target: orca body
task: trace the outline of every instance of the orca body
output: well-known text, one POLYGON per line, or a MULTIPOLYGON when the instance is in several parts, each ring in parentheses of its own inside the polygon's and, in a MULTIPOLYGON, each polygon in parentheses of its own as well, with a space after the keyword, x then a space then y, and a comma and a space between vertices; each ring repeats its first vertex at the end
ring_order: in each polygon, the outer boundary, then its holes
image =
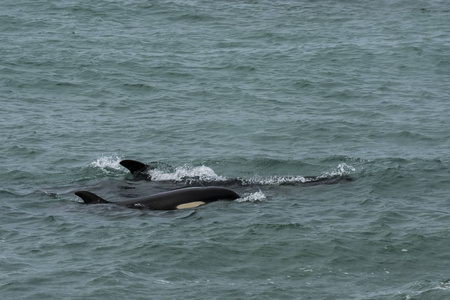
POLYGON ((79 191, 74 193, 83 200, 85 204, 112 204, 131 208, 157 210, 171 210, 196 207, 208 203, 220 200, 234 200, 240 198, 238 194, 231 190, 221 187, 190 187, 156 194, 144 197, 136 198, 119 202, 110 202, 88 191, 79 191))

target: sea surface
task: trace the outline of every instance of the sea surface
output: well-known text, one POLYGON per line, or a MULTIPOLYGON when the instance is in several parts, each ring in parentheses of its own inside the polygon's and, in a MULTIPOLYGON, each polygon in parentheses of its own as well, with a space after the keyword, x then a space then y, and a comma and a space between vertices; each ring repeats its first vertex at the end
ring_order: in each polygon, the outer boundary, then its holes
POLYGON ((0 16, 0 299, 450 299, 450 2, 446 0, 388 1, 323 0, 319 1, 162 0, 146 1, 2 0, 0 16), (114 202, 182 187, 191 184, 237 178, 251 184, 230 187, 242 196, 236 201, 220 201, 191 209, 171 211, 134 210, 111 205, 84 205, 74 192, 86 189, 114 202), (136 179, 118 163, 123 159, 135 159, 147 163, 156 162, 151 181, 136 179), (304 175, 346 179, 330 184, 306 184, 304 175))

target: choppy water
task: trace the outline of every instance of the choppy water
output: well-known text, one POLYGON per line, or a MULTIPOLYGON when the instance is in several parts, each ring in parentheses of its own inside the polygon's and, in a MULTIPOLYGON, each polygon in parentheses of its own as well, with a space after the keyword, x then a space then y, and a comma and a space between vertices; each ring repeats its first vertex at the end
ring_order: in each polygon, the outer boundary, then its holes
POLYGON ((450 3, 444 1, 129 1, 2 1, 0 16, 0 204, 0 293, 2 299, 444 299, 450 297, 450 125, 450 3), (187 177, 223 179, 236 177, 263 184, 237 188, 243 198, 233 202, 218 202, 192 209, 170 212, 141 211, 107 206, 83 206, 73 192, 84 188, 113 201, 159 192, 181 184, 187 177), (137 159, 145 162, 160 161, 155 182, 136 181, 117 163, 122 159, 137 159), (300 183, 305 175, 350 175, 354 181, 328 185, 305 186, 300 183), (176 180, 177 184, 164 184, 163 179, 176 180))

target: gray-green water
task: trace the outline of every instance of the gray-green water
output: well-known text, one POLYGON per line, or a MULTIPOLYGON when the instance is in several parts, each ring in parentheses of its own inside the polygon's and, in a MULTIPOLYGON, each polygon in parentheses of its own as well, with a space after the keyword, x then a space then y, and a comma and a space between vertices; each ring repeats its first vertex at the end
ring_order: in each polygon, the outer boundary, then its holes
POLYGON ((7 0, 1 2, 0 21, 0 294, 2 299, 427 299, 447 299, 450 295, 450 123, 450 3, 446 1, 13 1, 7 0), (107 206, 83 206, 73 192, 85 188, 114 202, 171 188, 161 181, 136 181, 117 163, 122 158, 166 162, 174 168, 157 170, 160 177, 182 181, 185 176, 253 179, 265 185, 240 187, 241 201, 213 203, 193 209, 170 212, 141 211, 107 206), (355 181, 330 185, 305 186, 298 182, 302 175, 349 174, 355 181))

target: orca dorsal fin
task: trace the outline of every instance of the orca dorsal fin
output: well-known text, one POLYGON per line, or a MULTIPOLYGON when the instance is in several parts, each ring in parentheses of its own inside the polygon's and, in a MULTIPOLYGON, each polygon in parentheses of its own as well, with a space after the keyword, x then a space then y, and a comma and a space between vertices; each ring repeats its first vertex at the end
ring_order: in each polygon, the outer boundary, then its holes
POLYGON ((79 191, 75 192, 75 195, 79 196, 84 202, 86 204, 93 204, 110 203, 110 202, 104 199, 93 193, 86 191, 79 191))
POLYGON ((141 162, 133 160, 124 160, 120 161, 120 165, 121 165, 126 168, 133 174, 137 172, 142 172, 149 167, 149 166, 141 162))

